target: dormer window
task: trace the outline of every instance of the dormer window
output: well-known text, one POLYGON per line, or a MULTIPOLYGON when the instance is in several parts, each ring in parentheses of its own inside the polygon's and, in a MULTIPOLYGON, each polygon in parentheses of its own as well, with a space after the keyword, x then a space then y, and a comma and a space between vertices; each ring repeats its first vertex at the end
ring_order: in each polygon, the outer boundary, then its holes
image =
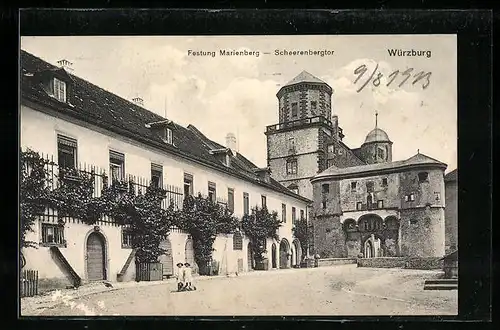
POLYGON ((173 144, 173 137, 172 130, 170 128, 166 128, 165 131, 165 142, 169 144, 173 144))
POLYGON ((54 78, 53 81, 53 93, 56 99, 60 101, 65 103, 66 101, 66 83, 63 81, 57 78, 54 78))

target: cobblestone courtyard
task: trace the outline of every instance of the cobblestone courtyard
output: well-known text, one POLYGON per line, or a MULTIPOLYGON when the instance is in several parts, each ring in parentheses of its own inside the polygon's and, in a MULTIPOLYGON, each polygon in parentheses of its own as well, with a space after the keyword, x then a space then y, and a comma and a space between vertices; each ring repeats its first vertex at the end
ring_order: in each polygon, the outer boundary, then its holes
MULTIPOLYGON (((237 277, 202 279, 197 280, 198 291, 179 293, 175 292, 175 283, 168 281, 158 284, 131 284, 127 287, 78 297, 63 302, 60 297, 54 300, 62 302, 48 307, 36 307, 35 298, 25 298, 21 301, 22 315, 58 316, 111 315, 159 316, 212 315, 280 315, 457 315, 458 297, 457 290, 447 291, 423 291, 424 279, 435 278, 440 272, 415 270, 358 268, 355 264, 331 267, 255 272, 241 275, 237 277)), ((46 300, 53 299, 47 295, 46 300)))

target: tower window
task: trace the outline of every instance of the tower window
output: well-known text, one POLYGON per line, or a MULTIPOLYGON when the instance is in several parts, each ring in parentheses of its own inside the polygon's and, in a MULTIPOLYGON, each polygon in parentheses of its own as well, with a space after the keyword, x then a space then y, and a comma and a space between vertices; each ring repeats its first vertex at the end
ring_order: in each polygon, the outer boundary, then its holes
POLYGON ((291 160, 287 160, 286 166, 287 174, 297 174, 297 160, 295 159, 289 159, 291 160))
POLYGON ((311 111, 314 115, 315 114, 317 107, 317 102, 315 101, 311 101, 311 111))
POLYGON ((357 182, 351 182, 351 192, 356 192, 357 184, 357 182))
POLYGON ((362 208, 362 202, 357 202, 356 205, 356 210, 361 210, 362 208))
POLYGON ((326 201, 323 201, 322 204, 322 208, 325 209, 326 209, 326 201))
POLYGON ((292 102, 292 117, 297 117, 298 115, 298 103, 294 102, 293 104, 292 102))
POLYGON ((418 173, 418 176, 419 182, 424 182, 428 181, 428 173, 426 172, 422 172, 418 173))
POLYGON ((331 144, 329 145, 328 146, 328 153, 333 154, 334 154, 334 146, 335 145, 331 144))
POLYGON ((377 150, 377 156, 379 159, 386 160, 386 156, 385 149, 382 147, 378 147, 377 150))
POLYGON ((324 194, 328 194, 329 192, 329 184, 323 184, 322 187, 322 193, 324 194))
POLYGON ((384 208, 384 204, 383 200, 378 200, 377 203, 377 208, 381 209, 384 208))
POLYGON ((436 201, 440 201, 440 193, 439 192, 435 192, 434 195, 435 195, 435 199, 436 201))
POLYGON ((291 152, 295 152, 295 142, 293 137, 291 137, 288 139, 288 143, 289 151, 291 152))
POLYGON ((388 184, 387 178, 383 178, 382 181, 382 186, 387 186, 388 184))
POLYGON ((366 188, 368 193, 373 192, 374 190, 374 185, 373 181, 367 181, 366 184, 366 188))
POLYGON ((409 220, 409 221, 411 225, 414 225, 418 223, 417 219, 413 219, 415 218, 409 220))

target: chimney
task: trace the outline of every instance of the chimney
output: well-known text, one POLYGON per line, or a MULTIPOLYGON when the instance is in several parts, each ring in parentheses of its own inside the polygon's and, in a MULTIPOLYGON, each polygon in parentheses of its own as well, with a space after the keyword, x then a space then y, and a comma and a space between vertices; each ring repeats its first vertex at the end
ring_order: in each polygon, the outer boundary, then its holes
POLYGON ((143 106, 144 104, 143 99, 139 97, 136 97, 131 100, 136 104, 140 106, 143 106))
POLYGON ((57 61, 58 66, 61 68, 62 68, 67 71, 73 71, 72 67, 73 63, 65 59, 60 59, 62 60, 57 61))
POLYGON ((226 136, 226 147, 230 149, 234 155, 236 155, 237 149, 237 141, 236 136, 232 133, 228 133, 226 136))

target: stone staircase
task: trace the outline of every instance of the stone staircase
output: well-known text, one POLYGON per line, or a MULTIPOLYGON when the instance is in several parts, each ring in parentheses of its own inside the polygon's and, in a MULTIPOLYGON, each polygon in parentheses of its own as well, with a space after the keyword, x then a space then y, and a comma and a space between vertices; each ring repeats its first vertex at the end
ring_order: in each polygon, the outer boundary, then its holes
POLYGON ((455 279, 448 279, 442 278, 444 279, 438 279, 426 280, 424 283, 424 290, 457 290, 458 288, 458 279, 454 278, 455 279))

